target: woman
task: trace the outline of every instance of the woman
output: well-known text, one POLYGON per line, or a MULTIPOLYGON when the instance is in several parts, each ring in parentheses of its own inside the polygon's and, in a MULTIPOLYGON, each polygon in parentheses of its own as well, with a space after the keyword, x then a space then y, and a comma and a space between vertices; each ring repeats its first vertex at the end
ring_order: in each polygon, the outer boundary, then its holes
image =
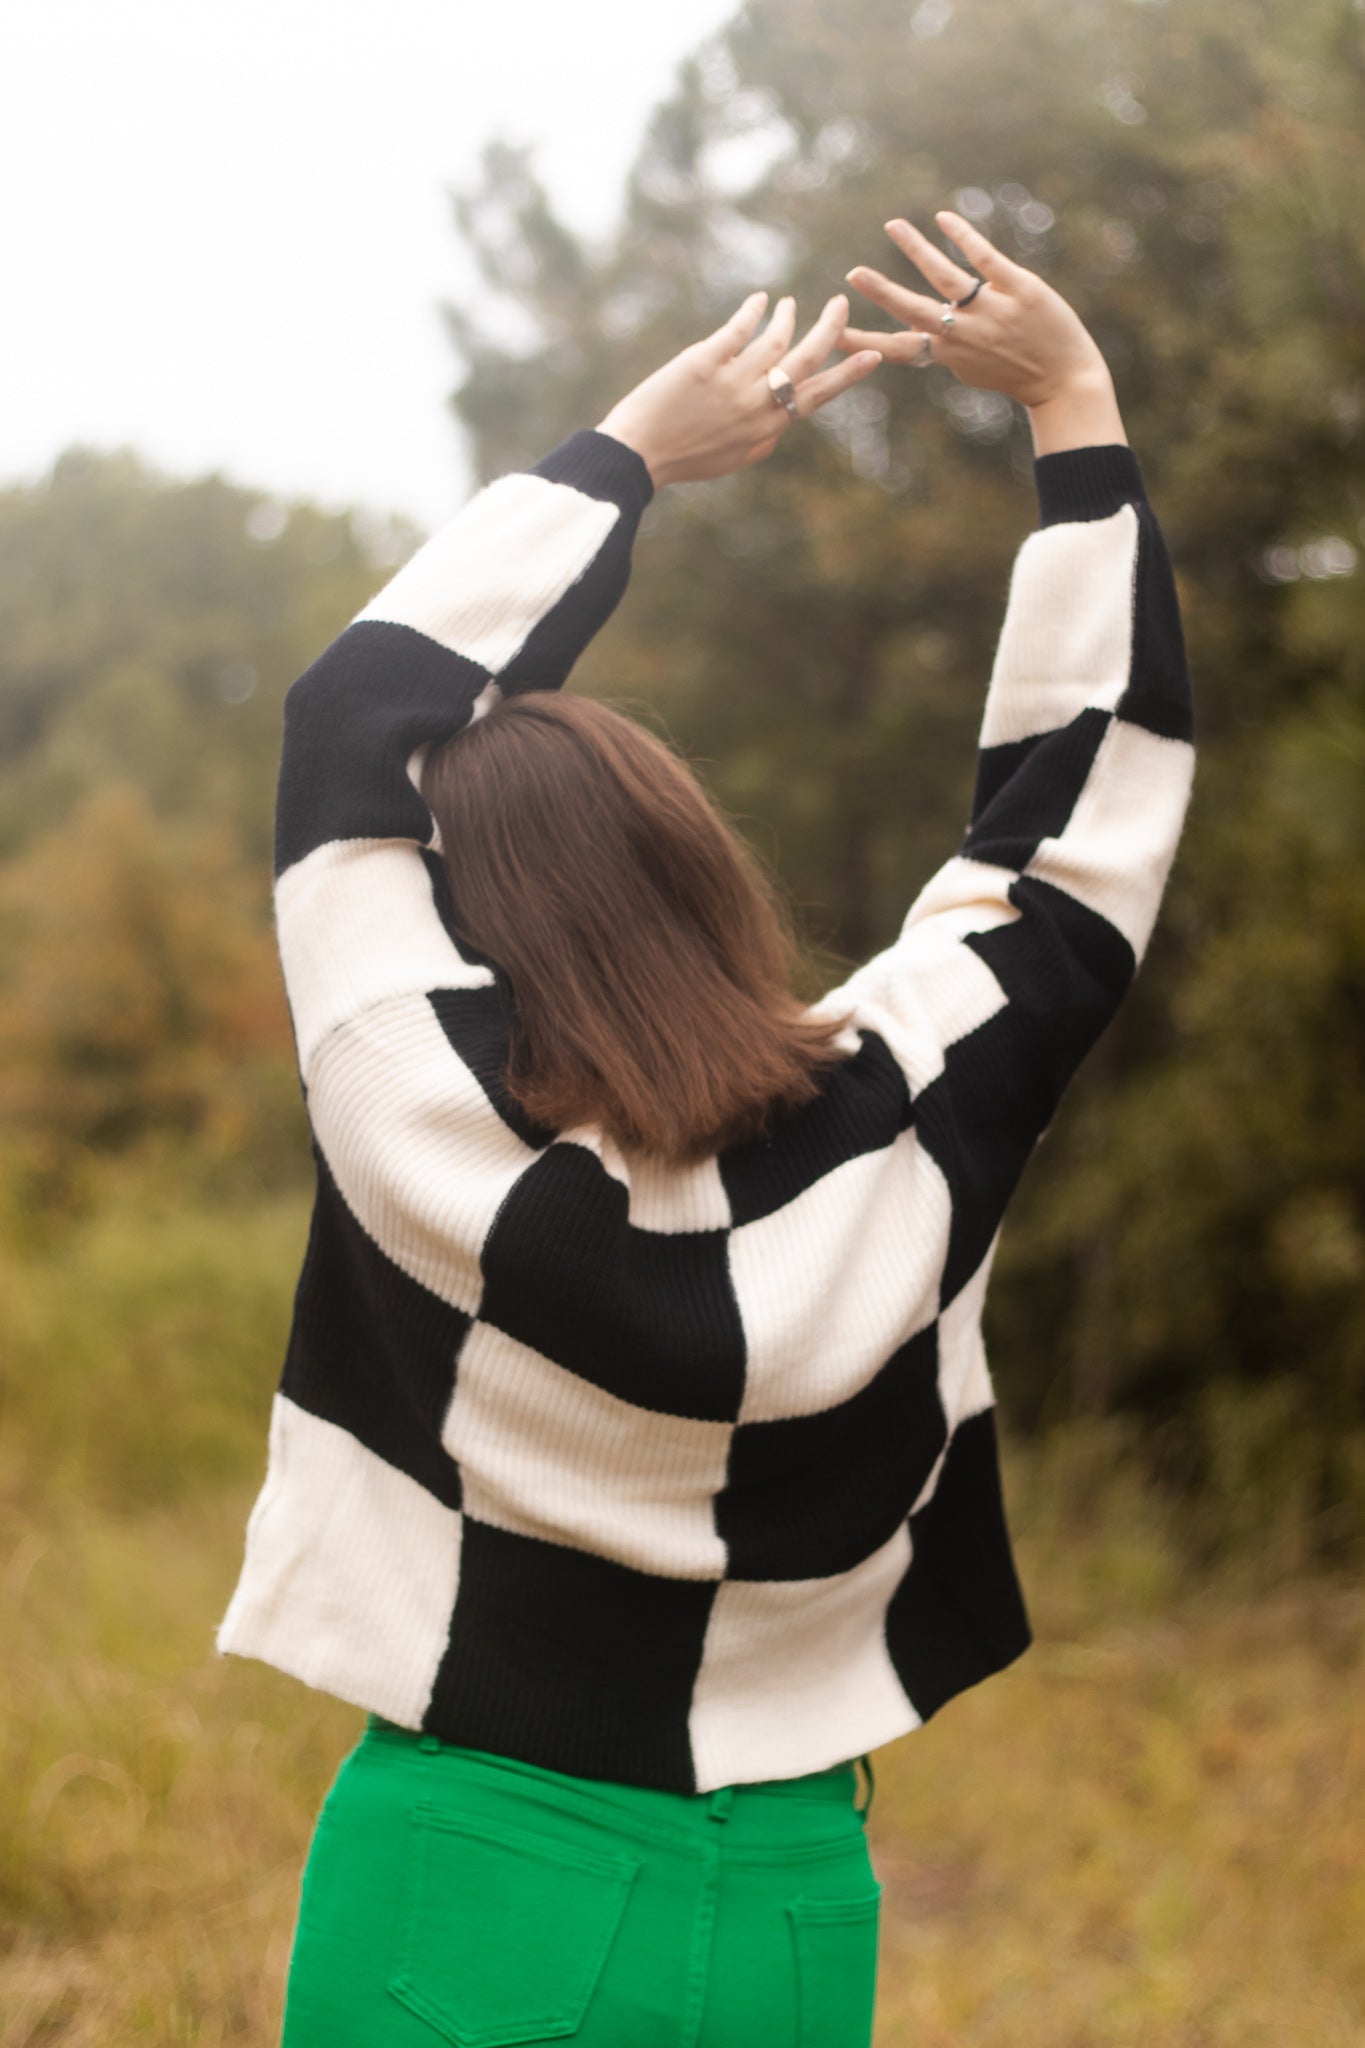
POLYGON ((1002 1512, 980 1310, 1003 1212, 1027 1156, 1142 958, 1180 830, 1192 769, 1187 682, 1171 573, 1100 353, 1061 297, 953 214, 938 215, 979 280, 901 221, 888 230, 940 297, 858 270, 849 279, 905 329, 875 336, 848 329, 841 297, 798 344, 789 299, 760 334, 761 295, 526 473, 495 481, 428 542, 288 692, 277 818, 276 920, 318 1173, 317 1202, 246 1560, 217 1640, 369 1710, 368 1727, 327 1794, 305 1872, 287 2001, 285 2048, 480 2047, 571 2038, 586 2048, 864 2048, 871 2035, 878 1911, 854 1764, 1023 1651, 1030 1640, 1002 1512), (1041 520, 1018 554, 986 709, 967 840, 914 901, 898 939, 810 1009, 793 998, 785 931, 758 872, 675 755, 610 709, 552 695, 623 592, 636 522, 655 489, 762 461, 790 427, 883 361, 944 364, 1029 408, 1041 520))

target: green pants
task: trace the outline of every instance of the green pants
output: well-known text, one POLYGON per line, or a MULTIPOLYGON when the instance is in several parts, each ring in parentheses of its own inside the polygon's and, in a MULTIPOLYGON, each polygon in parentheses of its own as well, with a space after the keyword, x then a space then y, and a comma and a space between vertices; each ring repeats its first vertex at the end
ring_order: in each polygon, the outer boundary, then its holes
POLYGON ((306 1863, 289 1977, 282 2048, 487 2048, 570 2040, 584 2048, 867 2048, 872 2036, 880 1890, 871 1870, 853 1762, 809 1776, 689 1795, 573 1777, 411 1733, 373 1716, 327 1792, 306 1863))

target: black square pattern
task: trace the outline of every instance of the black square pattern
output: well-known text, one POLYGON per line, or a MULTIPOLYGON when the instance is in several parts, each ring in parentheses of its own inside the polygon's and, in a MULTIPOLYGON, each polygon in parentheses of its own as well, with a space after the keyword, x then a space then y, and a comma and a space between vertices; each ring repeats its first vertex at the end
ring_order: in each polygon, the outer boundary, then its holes
POLYGON ((459 1584, 447 1650, 436 1677, 424 1725, 450 1742, 517 1756, 555 1771, 689 1791, 696 1785, 687 1727, 716 1581, 677 1581, 648 1575, 586 1552, 498 1529, 465 1516, 462 1531, 459 1584))
POLYGON ((319 1149, 314 1145, 318 1182, 308 1244, 297 1290, 280 1390, 299 1407, 344 1429, 374 1453, 422 1485, 448 1508, 461 1507, 458 1467, 440 1445, 440 1429, 453 1392, 458 1356, 472 1321, 405 1274, 371 1240, 348 1208, 319 1149))

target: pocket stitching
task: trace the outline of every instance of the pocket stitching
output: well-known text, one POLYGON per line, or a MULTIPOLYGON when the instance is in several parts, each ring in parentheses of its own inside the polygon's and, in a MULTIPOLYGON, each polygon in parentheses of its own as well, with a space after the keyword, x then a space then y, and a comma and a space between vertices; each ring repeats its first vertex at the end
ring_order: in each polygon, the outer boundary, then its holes
POLYGON ((880 1907, 883 1888, 879 1883, 873 1893, 857 1899, 844 1899, 800 1896, 788 1902, 785 1909, 793 1918, 821 1924, 837 1924, 844 1921, 855 1922, 866 1916, 874 1916, 880 1907))
POLYGON ((497 1827, 444 1813, 435 1803, 421 1799, 409 1811, 410 1824, 419 1846, 409 1865, 404 1892, 401 1945, 385 1988, 458 2048, 515 2048, 518 2041, 568 2034, 577 2028, 598 1984, 610 1948, 619 1930, 629 1894, 642 1861, 625 1853, 584 1851, 511 1825, 497 1827), (470 1836, 500 1847, 519 1846, 550 1862, 577 1868, 610 1882, 616 1897, 616 1910, 604 1919, 602 1935, 584 1980, 586 1986, 580 2011, 539 2014, 510 2023, 523 2031, 509 2035, 506 2024, 473 2028, 461 2025, 451 2013, 428 1997, 412 1976, 417 1936, 416 1909, 426 1873, 425 1845, 431 1831, 470 1836), (530 2026, 537 2030, 529 2037, 524 2030, 530 2026))
MULTIPOLYGON (((884 1886, 874 1880, 875 1888, 871 1893, 851 1898, 799 1895, 785 1903, 784 1912, 789 1925, 796 1970, 797 2025, 800 2048, 813 2048, 830 2038, 823 2023, 829 2016, 825 2001, 810 2002, 813 1981, 807 1972, 813 1960, 801 1938, 802 1929, 843 1928, 854 1934, 871 1933, 874 1942, 871 1998, 866 2016, 867 2032, 860 2035, 860 2043, 871 2044, 875 2015, 876 1983, 876 1957, 880 1937, 879 1916, 884 1886)), ((845 2011, 841 2025, 850 2019, 845 2011)))

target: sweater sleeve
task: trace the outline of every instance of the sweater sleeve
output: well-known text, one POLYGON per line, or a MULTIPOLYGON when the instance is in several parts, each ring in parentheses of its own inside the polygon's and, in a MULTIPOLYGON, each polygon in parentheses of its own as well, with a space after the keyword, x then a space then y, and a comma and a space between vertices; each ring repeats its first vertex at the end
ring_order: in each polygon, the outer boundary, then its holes
POLYGON ((653 489, 648 470, 636 452, 602 433, 576 433, 528 472, 505 476, 479 492, 423 545, 292 685, 286 695, 276 814, 274 895, 276 931, 305 1091, 324 1041, 366 1012, 402 996, 486 988, 493 981, 488 967, 464 957, 440 914, 440 853, 436 825, 416 783, 423 754, 509 693, 560 687, 587 642, 613 611, 627 584, 633 535, 653 489))
POLYGON ((1163 539, 1131 450, 1116 443, 1043 456, 1034 465, 1041 520, 1016 557, 981 730, 974 800, 964 844, 915 898, 898 938, 822 1002, 883 1035, 907 1076, 916 1132, 948 1181, 954 1220, 941 1298, 945 1305, 983 1265, 1030 1150, 1051 1120, 1068 1081, 1117 1008, 1145 952, 1180 834, 1194 773, 1190 694, 1175 587, 1163 539))

